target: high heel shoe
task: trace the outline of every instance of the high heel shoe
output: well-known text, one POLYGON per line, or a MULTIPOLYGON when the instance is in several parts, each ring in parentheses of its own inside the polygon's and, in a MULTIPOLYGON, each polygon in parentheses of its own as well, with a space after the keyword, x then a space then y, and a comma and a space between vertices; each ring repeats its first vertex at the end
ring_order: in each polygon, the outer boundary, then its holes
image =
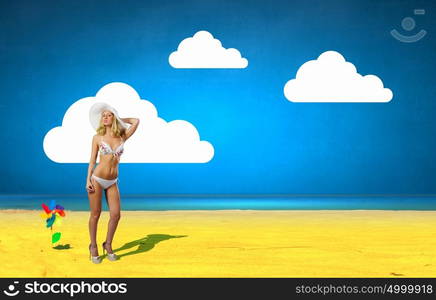
MULTIPOLYGON (((118 256, 116 254, 112 253, 107 253, 107 256, 110 261, 114 261, 118 259, 118 256)), ((103 249, 103 253, 104 255, 106 251, 107 251, 105 247, 106 241, 105 242, 104 241, 102 245, 103 249)))
POLYGON ((91 251, 91 243, 89 246, 89 252, 90 250, 89 256, 90 260, 95 264, 97 264, 101 263, 102 259, 98 256, 92 256, 91 251))

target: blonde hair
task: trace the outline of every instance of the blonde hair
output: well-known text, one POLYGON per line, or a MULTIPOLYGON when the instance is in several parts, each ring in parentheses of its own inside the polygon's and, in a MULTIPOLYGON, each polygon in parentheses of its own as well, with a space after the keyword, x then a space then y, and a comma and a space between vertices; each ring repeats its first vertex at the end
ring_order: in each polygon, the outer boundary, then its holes
MULTIPOLYGON (((124 136, 125 132, 125 128, 121 126, 121 125, 113 112, 110 113, 113 115, 113 119, 111 129, 113 135, 119 137, 120 137, 124 136)), ((98 135, 105 135, 106 133, 106 128, 103 124, 103 111, 100 118, 98 129, 97 127, 96 131, 98 135)))

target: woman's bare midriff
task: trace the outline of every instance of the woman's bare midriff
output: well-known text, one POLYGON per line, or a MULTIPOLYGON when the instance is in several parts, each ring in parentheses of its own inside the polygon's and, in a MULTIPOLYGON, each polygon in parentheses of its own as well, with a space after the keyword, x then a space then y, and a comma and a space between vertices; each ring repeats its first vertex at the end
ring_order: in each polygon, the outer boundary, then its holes
POLYGON ((111 154, 100 154, 100 160, 99 164, 94 168, 93 174, 98 177, 109 180, 114 179, 118 177, 118 170, 119 158, 115 157, 111 154))

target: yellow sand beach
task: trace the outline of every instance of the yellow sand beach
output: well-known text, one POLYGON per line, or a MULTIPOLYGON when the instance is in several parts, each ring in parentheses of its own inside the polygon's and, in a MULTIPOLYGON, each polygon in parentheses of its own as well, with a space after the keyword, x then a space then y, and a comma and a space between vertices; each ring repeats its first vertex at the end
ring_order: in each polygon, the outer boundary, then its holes
MULTIPOLYGON (((40 217, 41 211, 23 210, 0 210, 0 254, 2 258, 0 277, 181 277, 436 277, 436 211, 401 211, 337 210, 298 211, 286 210, 279 211, 259 210, 172 211, 123 211, 112 247, 121 258, 113 263, 105 258, 101 264, 95 265, 90 262, 88 254, 88 212, 66 211, 66 217, 59 229, 63 235, 59 243, 64 249, 52 249, 50 229, 45 228, 45 220, 40 217)), ((105 240, 109 213, 103 210, 99 224, 97 238, 100 243, 105 240)), ((102 249, 100 244, 98 253, 102 256, 102 249)))

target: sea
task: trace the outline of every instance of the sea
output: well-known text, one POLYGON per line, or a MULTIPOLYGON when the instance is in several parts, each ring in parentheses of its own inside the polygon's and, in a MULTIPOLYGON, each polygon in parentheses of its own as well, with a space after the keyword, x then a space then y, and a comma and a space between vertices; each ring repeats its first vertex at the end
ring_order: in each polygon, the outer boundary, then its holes
MULTIPOLYGON (((183 195, 120 195, 121 210, 133 211, 144 210, 228 210, 436 210, 436 195, 273 195, 183 195)), ((56 204, 62 205, 66 210, 77 211, 89 211, 89 201, 87 195, 21 195, 15 194, 11 195, 3 194, 0 198, 0 209, 21 209, 40 210, 43 203, 49 205, 50 201, 54 200, 56 204)), ((107 211, 108 207, 104 194, 102 200, 102 209, 107 211)))

